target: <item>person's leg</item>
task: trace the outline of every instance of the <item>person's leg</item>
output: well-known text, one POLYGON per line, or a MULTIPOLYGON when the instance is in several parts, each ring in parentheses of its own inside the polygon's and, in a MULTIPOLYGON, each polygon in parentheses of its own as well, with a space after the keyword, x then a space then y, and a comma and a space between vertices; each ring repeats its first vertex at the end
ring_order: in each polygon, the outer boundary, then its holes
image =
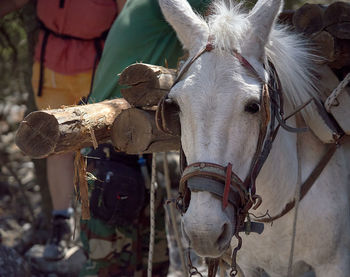
MULTIPOLYGON (((70 238, 72 224, 72 220, 69 220, 73 211, 71 207, 71 203, 73 191, 73 184, 74 168, 73 161, 74 153, 65 153, 67 154, 54 155, 47 158, 47 163, 48 183, 53 206, 52 233, 48 241, 44 251, 44 258, 51 260, 57 260, 63 258, 70 238)), ((76 105, 84 97, 89 94, 92 75, 92 71, 71 75, 64 75, 53 71, 44 67, 44 75, 42 91, 42 95, 38 95, 38 90, 40 75, 40 66, 36 61, 33 66, 32 84, 35 98, 35 102, 38 109, 56 109, 65 106, 76 105)))
POLYGON ((63 258, 66 252, 68 244, 70 240, 72 225, 70 218, 73 212, 71 206, 73 191, 73 185, 74 169, 73 165, 74 153, 66 153, 64 154, 49 156, 47 159, 47 168, 48 182, 53 204, 52 232, 50 238, 47 243, 44 252, 44 258, 48 260, 58 260, 63 258))
POLYGON ((49 187, 51 195, 55 197, 52 198, 53 206, 53 210, 56 211, 67 210, 71 205, 73 190, 74 166, 73 164, 74 160, 74 153, 66 153, 64 154, 55 155, 47 157, 47 171, 49 187))

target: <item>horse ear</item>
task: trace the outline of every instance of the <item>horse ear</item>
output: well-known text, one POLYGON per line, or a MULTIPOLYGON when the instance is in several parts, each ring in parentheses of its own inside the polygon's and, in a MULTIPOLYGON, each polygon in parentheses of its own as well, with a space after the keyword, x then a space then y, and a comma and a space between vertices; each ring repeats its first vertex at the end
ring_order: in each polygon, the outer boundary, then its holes
POLYGON ((209 33, 208 27, 204 20, 201 19, 192 9, 187 0, 159 0, 159 4, 164 15, 166 19, 172 26, 175 30, 179 39, 185 48, 189 50, 204 43, 202 41, 206 41, 209 33))
POLYGON ((264 57, 264 48, 269 38, 270 33, 273 27, 275 21, 278 14, 282 9, 283 5, 283 0, 259 0, 249 14, 248 19, 251 25, 252 30, 248 37, 247 44, 245 47, 247 56, 253 56, 260 60, 264 57))

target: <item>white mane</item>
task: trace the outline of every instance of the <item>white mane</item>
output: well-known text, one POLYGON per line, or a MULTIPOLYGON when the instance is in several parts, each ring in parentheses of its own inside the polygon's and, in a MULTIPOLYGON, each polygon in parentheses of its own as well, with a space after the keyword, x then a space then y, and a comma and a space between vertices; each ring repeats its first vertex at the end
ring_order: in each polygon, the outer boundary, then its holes
MULTIPOLYGON (((310 52, 312 44, 306 41, 302 36, 291 32, 286 26, 280 25, 275 25, 272 30, 267 44, 265 48, 266 57, 274 64, 280 79, 284 94, 288 102, 294 107, 304 103, 312 97, 318 99, 318 92, 315 83, 316 79, 314 75, 316 65, 314 61, 320 58, 310 52)), ((213 35, 215 45, 218 49, 227 50, 235 49, 242 54, 243 51, 245 38, 253 26, 250 26, 247 13, 243 9, 241 4, 230 2, 226 3, 221 1, 216 1, 213 5, 211 10, 212 14, 208 17, 207 22, 210 34, 213 35)))

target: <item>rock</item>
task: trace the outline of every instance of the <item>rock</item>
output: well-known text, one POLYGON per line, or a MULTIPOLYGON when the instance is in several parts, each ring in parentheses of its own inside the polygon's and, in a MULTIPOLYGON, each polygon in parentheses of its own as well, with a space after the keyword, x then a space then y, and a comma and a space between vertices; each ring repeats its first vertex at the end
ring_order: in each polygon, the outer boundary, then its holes
POLYGON ((33 267, 40 272, 45 273, 45 276, 52 276, 69 277, 78 276, 81 269, 86 260, 86 258, 81 248, 77 246, 72 247, 68 250, 66 256, 62 260, 56 261, 48 261, 43 258, 44 245, 35 245, 29 250, 28 250, 25 256, 33 267))
POLYGON ((27 262, 13 249, 12 248, 1 245, 0 246, 0 276, 20 276, 27 277, 31 276, 30 269, 30 268, 27 262))
POLYGON ((12 103, 7 103, 0 105, 0 114, 5 117, 6 117, 6 121, 11 125, 19 123, 23 118, 25 113, 26 109, 25 105, 19 105, 12 103))

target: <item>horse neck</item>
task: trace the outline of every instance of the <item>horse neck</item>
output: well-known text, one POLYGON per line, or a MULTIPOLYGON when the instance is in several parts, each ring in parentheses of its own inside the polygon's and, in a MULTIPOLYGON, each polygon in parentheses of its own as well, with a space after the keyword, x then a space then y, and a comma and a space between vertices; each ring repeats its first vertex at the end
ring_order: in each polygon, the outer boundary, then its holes
MULTIPOLYGON (((257 179, 256 185, 258 194, 263 198, 263 204, 259 207, 259 212, 265 213, 267 209, 272 216, 279 213, 285 206, 289 202, 295 197, 298 173, 298 156, 297 143, 299 143, 299 157, 301 165, 301 177, 303 182, 311 173, 311 172, 324 155, 326 146, 310 131, 298 134, 287 132, 281 128, 273 144, 272 150, 257 179)), ((301 116, 297 116, 287 121, 290 126, 305 127, 306 125, 301 116)), ((333 174, 331 169, 323 174, 333 174)))

